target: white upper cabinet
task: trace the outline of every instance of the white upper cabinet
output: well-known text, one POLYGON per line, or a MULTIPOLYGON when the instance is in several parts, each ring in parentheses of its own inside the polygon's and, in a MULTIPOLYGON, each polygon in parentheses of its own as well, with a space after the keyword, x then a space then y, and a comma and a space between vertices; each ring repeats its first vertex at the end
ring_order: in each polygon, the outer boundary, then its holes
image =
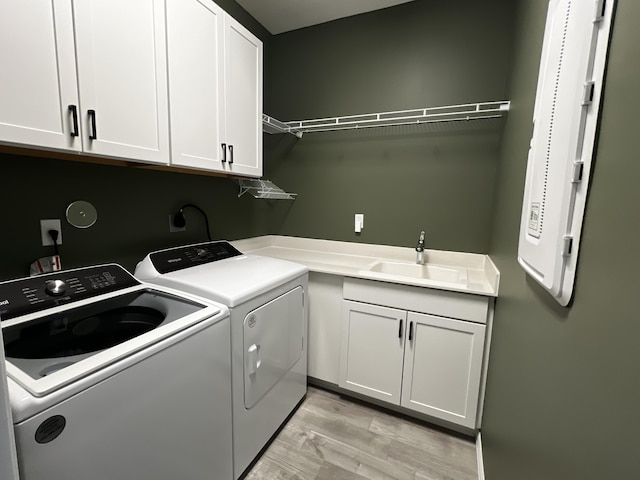
POLYGON ((8 144, 31 145, 49 148, 81 151, 81 141, 79 136, 73 136, 73 108, 78 113, 78 100, 71 0, 35 0, 27 2, 20 0, 3 0, 0 4, 0 63, 3 67, 3 72, 0 76, 0 142, 8 144))
POLYGON ((223 67, 224 25, 224 13, 212 0, 167 0, 167 40, 171 134, 171 163, 174 165, 201 169, 222 171, 224 127, 223 67))
POLYGON ((226 118, 226 141, 228 152, 225 168, 227 172, 239 175, 262 176, 262 116, 263 94, 263 47, 261 42, 233 18, 227 16, 225 24, 225 78, 226 118))
POLYGON ((165 164, 169 163, 168 117, 164 17, 164 2, 160 0, 76 0, 37 0, 26 2, 15 0, 3 0, 0 4, 0 61, 6 70, 0 77, 0 143, 85 152, 89 154, 165 164))
POLYGON ((235 175, 262 176, 262 131, 263 43, 210 0, 167 0, 167 38, 172 158, 173 165, 227 173, 235 175))
POLYGON ((81 152, 92 155, 227 173, 233 175, 260 177, 262 173, 263 43, 210 0, 34 0, 30 1, 4 0, 0 4, 0 61, 6 70, 0 77, 0 143, 81 152))
POLYGON ((169 164, 168 110, 166 73, 165 12, 163 0, 74 0, 74 9, 81 112, 80 116, 84 151, 92 154, 124 158, 156 163, 169 164))

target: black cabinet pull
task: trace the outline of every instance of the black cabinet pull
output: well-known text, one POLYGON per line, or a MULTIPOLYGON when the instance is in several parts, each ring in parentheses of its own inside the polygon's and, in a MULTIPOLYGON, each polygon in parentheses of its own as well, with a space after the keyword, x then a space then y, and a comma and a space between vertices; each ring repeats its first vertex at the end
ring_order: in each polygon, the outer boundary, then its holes
POLYGON ((226 147, 227 147, 226 143, 222 143, 221 145, 222 149, 222 157, 221 161, 222 163, 226 163, 227 160, 226 155, 227 155, 226 151, 226 147))
POLYGON ((398 338, 402 338, 403 326, 403 319, 400 319, 399 327, 398 338))
POLYGON ((413 337, 413 321, 410 322, 409 331, 409 341, 412 341, 413 337))
POLYGON ((76 105, 69 105, 68 108, 69 112, 71 112, 72 118, 72 122, 73 128, 69 135, 72 137, 77 137, 79 134, 78 118, 77 109, 76 105))
POLYGON ((89 135, 89 139, 92 140, 98 139, 97 138, 96 118, 96 114, 95 110, 90 109, 89 111, 88 109, 88 114, 91 126, 91 134, 89 135))
POLYGON ((230 157, 229 160, 229 164, 233 164, 234 160, 233 153, 233 145, 228 145, 230 157))

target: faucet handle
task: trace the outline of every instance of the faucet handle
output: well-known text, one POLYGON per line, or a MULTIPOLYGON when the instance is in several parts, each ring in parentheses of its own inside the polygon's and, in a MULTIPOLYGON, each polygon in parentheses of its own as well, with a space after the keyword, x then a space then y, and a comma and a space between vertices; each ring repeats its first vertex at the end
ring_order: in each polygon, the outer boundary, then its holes
POLYGON ((419 239, 418 244, 416 247, 416 251, 419 252, 420 252, 424 251, 425 235, 425 231, 421 231, 419 239))

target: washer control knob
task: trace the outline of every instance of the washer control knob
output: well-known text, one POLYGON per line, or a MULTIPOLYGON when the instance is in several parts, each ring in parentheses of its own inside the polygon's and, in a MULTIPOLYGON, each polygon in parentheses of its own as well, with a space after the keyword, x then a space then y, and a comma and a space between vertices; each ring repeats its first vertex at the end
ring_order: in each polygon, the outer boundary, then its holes
POLYGON ((61 280, 55 279, 57 280, 48 280, 45 286, 45 290, 48 295, 55 296, 59 296, 64 294, 67 286, 65 282, 61 280))

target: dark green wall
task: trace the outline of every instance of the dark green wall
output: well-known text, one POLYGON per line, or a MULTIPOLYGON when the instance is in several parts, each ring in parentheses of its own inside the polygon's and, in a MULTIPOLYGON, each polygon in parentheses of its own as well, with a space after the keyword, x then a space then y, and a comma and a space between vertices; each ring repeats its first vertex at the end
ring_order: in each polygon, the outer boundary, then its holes
MULTIPOLYGON (((237 186, 225 179, 1 154, 3 188, 3 251, 11 253, 0 258, 0 280, 25 275, 32 260, 52 252, 40 245, 39 222, 40 218, 62 218, 69 203, 82 198, 97 205, 99 222, 88 230, 76 230, 63 221, 63 245, 61 250, 66 268, 112 260, 131 268, 149 250, 206 239, 199 213, 188 210, 189 230, 183 233, 168 233, 168 215, 185 202, 198 203, 210 216, 213 237, 230 239, 270 233, 396 245, 415 245, 419 229, 426 229, 428 248, 487 252, 489 243, 495 171, 502 123, 497 121, 307 135, 299 141, 289 135, 265 136, 265 177, 300 195, 294 202, 267 202, 247 196, 237 199, 237 186), (361 236, 353 234, 353 213, 365 213, 365 228, 361 236)), ((216 0, 219 4, 265 42, 265 111, 283 120, 491 100, 504 100, 508 45, 511 37, 512 1, 497 0, 481 5, 476 0, 416 1, 404 5, 272 37, 233 0, 216 0)))
POLYGON ((245 196, 237 199, 238 187, 233 181, 222 178, 83 163, 69 161, 6 155, 0 154, 2 165, 2 250, 4 254, 0 259, 0 279, 14 278, 28 273, 29 264, 39 257, 52 254, 52 247, 41 247, 39 219, 56 218, 62 219, 63 245, 59 248, 65 268, 111 261, 118 262, 131 269, 148 251, 175 245, 207 240, 203 217, 193 209, 184 210, 188 223, 186 232, 169 233, 169 216, 185 203, 194 203, 207 212, 211 227, 211 234, 214 239, 233 239, 264 234, 271 230, 267 223, 270 208, 267 203, 245 196), (94 204, 98 212, 98 220, 92 228, 76 229, 65 222, 66 207, 75 200, 85 200, 94 204))
POLYGON ((637 112, 640 106, 637 90, 640 80, 640 32, 636 26, 640 17, 640 3, 635 0, 619 0, 611 44, 600 135, 585 218, 573 305, 564 309, 525 275, 516 262, 518 232, 528 145, 532 129, 531 121, 547 3, 539 0, 521 0, 517 18, 517 35, 509 95, 513 106, 506 124, 497 176, 494 227, 491 255, 501 272, 500 296, 497 300, 483 426, 484 459, 487 480, 591 480, 640 478, 640 441, 638 437, 640 396, 639 365, 640 260, 636 253, 640 224, 637 207, 640 203, 640 164, 637 157, 637 112))
MULTIPOLYGON (((278 156, 267 150, 268 175, 279 185, 300 195, 287 209, 279 234, 371 243, 414 246, 420 229, 426 229, 429 248, 475 252, 488 252, 492 220, 494 182, 502 122, 496 121, 418 127, 399 127, 332 133, 314 133, 280 147, 278 156), (354 213, 365 213, 364 231, 356 236, 353 229, 354 213)), ((507 0, 480 2, 473 0, 419 1, 275 36, 271 42, 269 87, 266 92, 266 112, 284 121, 504 99, 512 26, 513 1, 507 0)))

